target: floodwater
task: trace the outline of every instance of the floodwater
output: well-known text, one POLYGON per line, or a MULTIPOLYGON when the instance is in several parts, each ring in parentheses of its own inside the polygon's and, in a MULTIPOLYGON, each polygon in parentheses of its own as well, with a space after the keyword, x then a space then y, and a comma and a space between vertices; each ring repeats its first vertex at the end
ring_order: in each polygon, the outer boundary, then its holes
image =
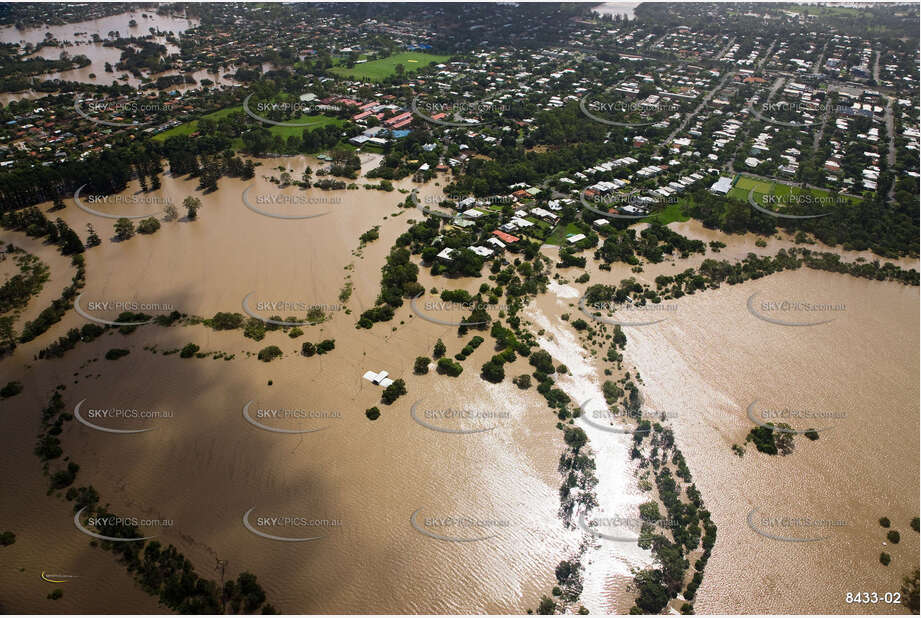
MULTIPOLYGON (((628 329, 625 356, 642 375, 647 406, 667 412, 676 430, 677 441, 718 527, 718 538, 694 609, 710 613, 861 613, 868 608, 846 603, 845 593, 859 591, 897 592, 902 577, 918 567, 918 534, 909 528, 910 518, 918 516, 919 388, 918 288, 802 269, 680 299, 677 310, 661 323, 628 329), (797 434, 793 454, 769 457, 748 444, 741 459, 730 450, 755 426, 747 412, 753 402, 757 422, 788 422, 796 430, 821 429, 817 442, 797 434), (766 309, 761 300, 809 302, 838 308, 830 311, 795 311, 778 315, 766 309), (845 522, 832 525, 766 525, 764 520, 779 517, 845 522), (755 313, 788 322, 829 322, 812 326, 788 326, 761 320, 748 310, 748 300, 756 293, 755 313), (903 538, 898 545, 888 544, 878 518, 888 516, 903 538), (878 560, 881 550, 892 554, 892 563, 886 568, 878 560), (789 410, 801 416, 779 419, 770 413, 789 410), (754 529, 782 539, 768 538, 754 529)), ((904 606, 873 605, 872 612, 903 613, 904 606)))
POLYGON ((627 19, 634 19, 634 9, 642 3, 638 2, 605 2, 594 7, 593 12, 602 15, 608 14, 614 16, 619 15, 623 16, 627 19))
MULTIPOLYGON (((4 403, 4 495, 21 495, 21 502, 0 504, 0 517, 18 535, 0 579, 6 611, 48 612, 47 587, 35 574, 46 568, 77 574, 55 611, 156 611, 152 600, 131 584, 121 568, 73 527, 66 503, 48 496, 31 446, 40 411, 55 385, 64 383, 67 404, 167 411, 165 419, 104 421, 111 428, 152 428, 143 434, 115 435, 72 422, 63 433, 64 450, 81 466, 78 483, 92 483, 117 513, 173 522, 144 531, 181 548, 203 576, 215 577, 215 559, 228 560, 228 575, 248 569, 258 576, 274 605, 287 612, 524 612, 554 585, 555 564, 573 555, 584 535, 560 522, 557 462, 564 444, 541 395, 512 386, 511 377, 532 371, 524 358, 506 367, 506 382, 494 386, 479 379, 479 368, 493 354, 489 337, 467 360, 461 377, 413 374, 413 362, 442 338, 452 356, 474 335, 425 320, 404 304, 393 321, 357 331, 358 315, 376 302, 384 257, 417 211, 397 208, 405 194, 363 190, 280 189, 266 178, 324 165, 311 156, 263 160, 253 180, 220 179, 218 192, 202 196, 194 180, 165 176, 156 196, 180 205, 191 194, 203 200, 198 220, 164 221, 159 232, 115 243, 110 219, 86 212, 69 200, 58 214, 80 233, 92 222, 104 243, 88 251, 83 307, 100 319, 114 319, 120 310, 90 309, 90 302, 149 302, 206 318, 219 311, 240 312, 246 295, 259 315, 304 316, 300 309, 259 309, 261 301, 327 306, 328 319, 294 340, 278 330, 259 342, 200 326, 144 327, 128 337, 112 332, 55 360, 34 361, 38 349, 86 320, 71 312, 36 342, 21 346, 0 368, 25 384, 25 393, 4 403), (390 406, 380 404, 380 388, 361 378, 369 369, 405 379, 409 393, 390 406), (257 418, 264 426, 312 433, 282 434, 247 423, 242 410, 252 400, 251 408, 307 411, 310 418, 257 418), (154 354, 144 347, 173 351, 189 343, 235 356, 232 360, 154 354), (336 340, 332 353, 305 359, 298 354, 302 341, 336 340), (252 509, 250 523, 267 535, 318 540, 288 542, 263 538, 244 527, 243 515, 252 509), (256 360, 256 351, 277 344, 286 356, 269 364, 256 360), (381 238, 358 251, 358 235, 379 224, 381 238), (114 346, 132 350, 118 362, 101 358, 114 346), (354 287, 349 300, 338 300, 347 277, 354 287), (100 595, 98 581, 125 581, 100 595), (265 215, 323 214, 291 221, 265 215), (363 412, 374 405, 383 415, 372 423, 363 412), (274 517, 292 517, 291 526, 271 525, 274 517)), ((682 298, 665 322, 627 331, 626 365, 638 369, 648 408, 665 411, 720 533, 695 606, 699 612, 858 612, 844 601, 846 591, 893 591, 917 562, 918 540, 907 524, 918 512, 918 289, 804 269, 682 298), (837 412, 815 443, 797 435, 793 454, 771 458, 748 446, 742 459, 731 452, 753 426, 745 410, 756 399, 764 406, 837 412), (752 293, 761 301, 797 300, 845 306, 822 325, 792 328, 760 320, 746 308, 752 293), (747 516, 756 508, 759 516, 843 520, 820 541, 790 542, 765 538, 748 526, 747 516), (901 544, 884 547, 883 515, 903 534, 901 544), (888 569, 877 562, 884 549, 894 557, 888 569)), ((571 370, 559 383, 574 401, 600 400, 601 367, 584 353, 561 313, 570 312, 585 285, 556 284, 523 314, 541 334, 540 344, 571 370)), ((601 542, 586 552, 583 603, 594 613, 629 609, 629 570, 650 564, 650 555, 633 544, 601 542)), ((598 516, 630 515, 644 497, 636 487, 625 437, 585 426, 598 466, 598 516)), ((4 231, 0 236, 34 253, 52 266, 52 293, 72 275, 49 248, 4 231)), ((83 194, 82 203, 106 214, 161 216, 163 204, 100 203, 83 194)), ((753 249, 748 238, 714 234, 730 246, 706 257, 737 259, 753 249)), ((433 278, 423 269, 418 280, 426 288, 476 290, 474 280, 433 278)), ((636 276, 646 281, 700 263, 699 257, 652 266, 636 276)), ((591 269, 591 283, 617 282, 633 273, 619 265, 610 274, 591 269)), ((459 321, 465 314, 428 308, 428 317, 459 321)), ((799 311, 781 316, 790 321, 816 317, 799 311)), ((712 233, 680 223, 690 235, 712 233)), ((374 167, 378 157, 366 156, 364 172, 374 167)), ((432 182, 422 193, 442 190, 432 182)))
MULTIPOLYGON (((109 85, 113 82, 138 87, 142 82, 132 74, 114 68, 121 56, 121 49, 93 42, 92 35, 97 34, 103 39, 108 39, 108 32, 117 32, 122 36, 148 36, 150 27, 165 33, 178 35, 197 25, 198 21, 177 16, 158 15, 154 12, 134 11, 92 20, 62 25, 55 25, 19 30, 12 26, 0 28, 0 42, 38 45, 49 33, 63 45, 43 47, 32 55, 57 60, 65 51, 69 56, 86 55, 92 62, 85 67, 35 76, 38 80, 58 80, 109 85), (107 62, 112 65, 114 72, 107 73, 104 66, 107 62), (134 28, 128 24, 132 18, 138 23, 134 28)), ((0 101, 5 105, 11 101, 29 98, 40 98, 44 93, 29 90, 19 93, 0 93, 0 101)), ((191 73, 198 83, 203 78, 212 79, 216 87, 237 85, 231 80, 224 79, 222 75, 208 74, 205 70, 191 73)), ((178 47, 166 41, 166 36, 155 36, 155 41, 166 46, 168 54, 179 53, 178 47)), ((183 90, 199 86, 183 84, 170 89, 183 90)), ((172 70, 166 73, 148 76, 154 79, 159 76, 179 74, 172 70)))
MULTIPOLYGON (((286 165, 297 178, 305 165, 319 166, 314 158, 265 159, 251 182, 222 178, 218 192, 201 196, 192 180, 165 177, 160 195, 179 206, 186 195, 199 195, 203 203, 198 220, 165 222, 156 234, 112 242, 112 221, 83 211, 70 200, 60 215, 81 234, 91 221, 104 242, 86 253, 88 278, 80 306, 101 319, 112 319, 119 311, 94 310, 90 303, 120 300, 159 304, 206 317, 218 311, 242 312, 242 299, 253 291, 251 309, 264 300, 327 305, 329 319, 295 340, 278 330, 259 342, 243 338, 242 331, 218 332, 202 327, 144 327, 128 337, 114 332, 68 352, 62 360, 31 361, 38 348, 85 321, 73 312, 39 339, 2 361, 5 375, 23 372, 24 394, 3 404, 16 431, 3 433, 22 442, 4 462, 7 473, 30 479, 31 496, 45 493, 38 460, 29 452, 40 410, 55 384, 65 384, 68 405, 85 399, 84 410, 109 407, 167 411, 167 418, 100 421, 112 428, 154 428, 143 434, 111 435, 73 421, 62 436, 65 451, 81 465, 78 483, 92 483, 116 513, 173 522, 146 532, 178 546, 204 576, 215 577, 215 559, 228 560, 228 575, 247 570, 255 573, 278 609, 310 613, 365 612, 523 613, 553 588, 556 563, 574 553, 582 535, 559 520, 557 460, 564 447, 554 416, 536 390, 521 391, 509 382, 490 386, 479 377, 479 368, 493 354, 489 340, 466 360, 462 376, 413 375, 413 361, 442 338, 452 356, 474 335, 417 318, 406 304, 394 319, 369 331, 354 328, 360 312, 373 305, 380 288, 380 267, 394 241, 418 211, 397 208, 401 193, 279 189, 264 179, 286 165), (276 428, 321 431, 299 434, 276 433, 246 422, 242 409, 251 400, 255 409, 297 409, 317 416, 260 420, 276 428), (361 378, 369 369, 405 379, 409 393, 390 406, 380 404, 380 388, 361 378), (176 349, 190 343, 236 355, 231 361, 154 354, 143 348, 176 349), (322 356, 300 357, 301 342, 335 338, 336 350, 322 356), (279 207, 259 198, 278 194, 326 199, 325 203, 279 207), (241 196, 246 187, 249 204, 276 214, 330 212, 314 219, 281 220, 247 209, 241 196), (258 531, 281 537, 322 537, 316 541, 287 542, 263 538, 244 528, 243 515, 250 510, 258 531), (324 525, 258 525, 259 517, 299 518, 324 525), (254 354, 270 343, 280 346, 286 357, 266 364, 254 354), (354 255, 360 233, 380 224, 380 238, 354 255), (129 356, 114 362, 101 358, 113 346, 132 350, 129 356), (430 425, 479 433, 445 433, 422 426, 410 413, 415 402, 418 418, 430 425), (347 274, 355 287, 349 301, 338 301, 347 274), (372 423, 363 412, 376 405, 383 415, 372 423)), ((42 552, 78 572, 84 563, 88 540, 70 523, 66 503, 49 498, 15 506, 20 560, 40 561, 31 539, 61 537, 59 549, 42 552)), ((0 571, 11 611, 40 611, 45 605, 42 583, 12 571, 0 571)), ((113 214, 156 214, 163 205, 99 204, 82 195, 83 203, 113 214)), ((110 611, 150 610, 121 591, 107 600, 110 611)), ((434 279, 424 270, 419 277, 425 287, 475 288, 475 281, 434 279)), ((101 598, 95 574, 79 580, 101 598)), ((525 359, 519 359, 509 376, 530 372, 525 359)), ((83 610, 77 600, 61 609, 83 610)), ((282 317, 303 312, 278 310, 282 317)))

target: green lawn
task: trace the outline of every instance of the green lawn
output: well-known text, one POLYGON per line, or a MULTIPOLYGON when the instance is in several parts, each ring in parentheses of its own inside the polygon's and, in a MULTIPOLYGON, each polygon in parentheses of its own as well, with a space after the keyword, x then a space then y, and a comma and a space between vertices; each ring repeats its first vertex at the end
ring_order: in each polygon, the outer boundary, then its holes
POLYGON ((558 225, 553 231, 544 241, 545 244, 559 246, 563 244, 568 235, 580 233, 579 227, 574 223, 570 222, 565 227, 558 225))
MULTIPOLYGON (((197 131, 198 120, 192 120, 153 136, 152 140, 159 141, 164 141, 170 137, 180 135, 189 135, 197 131)), ((216 120, 224 117, 234 112, 242 112, 242 106, 236 106, 219 110, 205 115, 203 118, 216 120)))
POLYGON ((274 135, 280 135, 284 140, 293 135, 300 137, 305 129, 312 130, 333 124, 341 127, 344 123, 342 119, 320 115, 303 115, 285 122, 300 124, 317 122, 308 127, 300 126, 280 126, 272 125, 268 127, 270 132, 274 135))
MULTIPOLYGON (((782 183, 762 180, 745 176, 741 176, 729 193, 728 197, 747 203, 749 192, 754 189, 753 199, 759 204, 764 203, 763 196, 768 195, 787 197, 794 195, 810 195, 817 198, 828 198, 834 194, 827 190, 808 188, 803 188, 782 183)), ((854 198, 845 198, 852 203, 856 203, 861 200, 854 198)))
POLYGON ((666 225, 673 222, 683 222, 688 221, 690 217, 685 215, 681 203, 670 204, 664 209, 655 213, 641 221, 651 223, 656 220, 663 225, 666 225))
POLYGON ((431 54, 420 52, 402 52, 383 59, 376 60, 356 65, 350 69, 338 65, 330 70, 343 77, 361 80, 379 81, 396 74, 396 65, 403 64, 404 74, 408 74, 432 63, 439 63, 448 60, 450 56, 431 54))
MULTIPOLYGON (((344 121, 337 118, 320 115, 303 115, 286 122, 302 124, 302 123, 313 122, 318 123, 308 127, 300 126, 288 126, 266 125, 270 132, 274 135, 280 135, 284 140, 291 136, 300 136, 305 129, 311 130, 332 124, 342 126, 344 121)), ((172 136, 189 135, 197 131, 198 125, 197 119, 182 124, 156 135, 152 139, 161 142, 172 136)), ((235 112, 242 112, 242 106, 234 106, 204 115, 203 118, 216 120, 235 112)), ((243 146, 241 138, 235 138, 231 147, 238 149, 243 146)), ((259 122, 253 119, 251 123, 256 124, 259 122)))

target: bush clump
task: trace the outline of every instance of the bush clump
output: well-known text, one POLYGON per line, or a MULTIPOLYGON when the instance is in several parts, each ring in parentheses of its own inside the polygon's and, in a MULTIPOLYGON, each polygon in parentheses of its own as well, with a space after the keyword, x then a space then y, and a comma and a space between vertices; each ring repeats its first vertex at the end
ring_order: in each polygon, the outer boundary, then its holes
POLYGON ((444 374, 453 377, 459 376, 463 371, 463 367, 458 363, 446 357, 439 358, 437 365, 437 372, 440 374, 444 374))
POLYGON ((383 390, 381 399, 382 403, 389 405, 402 395, 407 393, 404 380, 400 379, 397 379, 383 390))
POLYGON ((105 358, 108 360, 117 360, 129 354, 131 351, 124 349, 114 348, 106 351, 105 358))
POLYGON ((272 345, 264 348, 258 352, 257 358, 264 362, 270 362, 276 358, 282 357, 282 350, 278 346, 272 345))
POLYGON ((15 396, 22 392, 23 388, 22 384, 17 381, 10 381, 4 386, 0 390, 0 398, 4 399, 15 396))

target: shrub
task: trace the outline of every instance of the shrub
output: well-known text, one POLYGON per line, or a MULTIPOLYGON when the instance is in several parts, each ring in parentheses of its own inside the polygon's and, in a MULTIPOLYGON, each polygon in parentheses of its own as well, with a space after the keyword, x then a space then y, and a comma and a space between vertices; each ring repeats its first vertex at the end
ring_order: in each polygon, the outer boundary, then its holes
POLYGON ((317 344, 317 353, 322 355, 329 351, 333 350, 335 347, 335 341, 331 339, 326 339, 317 344))
POLYGON ((382 403, 389 405, 393 403, 398 398, 407 392, 404 381, 402 379, 398 379, 384 389, 381 399, 382 403))
POLYGON ((192 343, 188 343, 181 349, 180 354, 180 358, 189 358, 195 355, 199 351, 200 347, 196 344, 192 343))
POLYGON ((244 337, 250 338, 256 341, 261 341, 265 335, 265 324, 262 320, 255 318, 250 318, 246 323, 244 327, 244 337))
POLYGON ((264 362, 271 362, 273 359, 281 357, 283 353, 279 347, 274 345, 266 347, 259 351, 258 356, 257 354, 258 359, 264 362))
POLYGON ((917 517, 912 518, 912 519, 910 524, 912 529, 917 532, 919 531, 919 524, 921 524, 921 520, 917 517))
POLYGON ((301 352, 303 356, 308 357, 312 357, 316 352, 316 347, 313 343, 309 342, 304 342, 302 346, 301 352))
POLYGON ((518 376, 511 381, 522 390, 530 388, 531 384, 531 377, 525 374, 518 376))
POLYGON ((293 339, 301 336, 305 333, 304 332, 301 328, 297 327, 293 327, 290 332, 288 336, 293 339))
POLYGON ((448 358, 443 357, 438 360, 437 369, 438 373, 447 375, 451 377, 457 377, 462 373, 463 367, 458 363, 448 358))
POLYGON ((368 419, 372 421, 377 420, 381 416, 381 412, 377 407, 373 407, 366 410, 365 414, 368 419))
POLYGON ((119 218, 114 225, 114 229, 116 236, 119 240, 126 240, 132 237, 136 231, 134 225, 128 218, 119 218))
POLYGON ((0 536, 0 546, 7 546, 12 545, 15 541, 16 535, 11 531, 4 531, 0 536))
POLYGON ((532 353, 529 359, 529 363, 537 369, 537 370, 547 374, 552 374, 555 370, 552 363, 552 358, 549 353, 543 350, 539 350, 536 352, 532 353))
POLYGON ((114 348, 106 351, 105 358, 108 360, 117 360, 129 354, 131 351, 124 349, 114 348))
POLYGON ((17 381, 12 381, 7 383, 4 387, 0 388, 0 397, 4 398, 8 398, 16 395, 22 392, 23 388, 22 384, 17 381))
POLYGON ((160 229, 160 222, 154 217, 150 217, 140 221, 137 227, 137 232, 144 234, 152 234, 160 229))
POLYGON ((428 367, 431 361, 428 357, 420 356, 415 359, 414 370, 414 374, 420 375, 427 374, 429 370, 428 367))
POLYGON ((237 313, 221 312, 217 312, 209 322, 210 326, 215 330, 233 330, 239 328, 243 325, 243 316, 237 313))
POLYGON ((891 523, 888 517, 882 517, 879 519, 879 523, 882 527, 886 528, 890 528, 891 523))
POLYGON ((433 357, 437 359, 443 357, 446 351, 446 347, 440 338, 436 342, 433 351, 433 357))
POLYGON ((891 561, 891 557, 888 553, 884 552, 883 551, 880 555, 879 560, 884 566, 888 566, 889 565, 891 561))
POLYGON ((446 302, 459 303, 466 304, 471 302, 472 298, 469 293, 464 290, 443 290, 440 296, 442 300, 446 302))
POLYGON ((897 545, 900 541, 900 535, 898 531, 894 530, 890 530, 887 534, 887 539, 892 543, 897 545))
POLYGON ((502 364, 491 360, 483 365, 481 369, 481 377, 485 380, 494 383, 498 383, 502 382, 505 376, 504 369, 502 364))

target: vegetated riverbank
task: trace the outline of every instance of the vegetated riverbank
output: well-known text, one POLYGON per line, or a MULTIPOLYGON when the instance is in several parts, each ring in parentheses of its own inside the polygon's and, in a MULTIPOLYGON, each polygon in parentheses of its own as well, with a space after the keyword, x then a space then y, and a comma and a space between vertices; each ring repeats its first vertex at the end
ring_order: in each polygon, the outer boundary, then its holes
MULTIPOLYGON (((150 423, 156 430, 132 436, 112 436, 77 423, 64 423, 59 440, 81 468, 77 473, 111 503, 109 511, 172 519, 176 526, 160 531, 158 541, 176 546, 206 580, 217 557, 257 575, 273 605, 307 611, 365 611, 371 605, 393 612, 523 612, 554 584, 553 570, 579 540, 558 520, 558 456, 564 445, 538 394, 506 384, 485 384, 475 371, 494 354, 483 344, 460 362, 470 370, 458 377, 412 374, 412 361, 442 339, 453 356, 473 335, 421 320, 405 304, 393 320, 369 330, 355 328, 360 314, 376 303, 385 256, 416 212, 395 207, 399 195, 366 190, 331 192, 344 198, 325 217, 293 223, 262 217, 245 208, 223 178, 219 192, 203 195, 198 220, 165 221, 158 232, 87 249, 88 282, 83 300, 132 299, 169 305, 181 316, 169 326, 112 327, 91 340, 82 340, 85 321, 70 311, 38 339, 22 345, 2 363, 23 372, 24 394, 9 400, 16 423, 30 423, 26 400, 66 383, 68 407, 86 396, 88 405, 142 406, 173 411, 173 416, 150 423), (244 296, 255 289, 258 297, 343 306, 318 323, 299 327, 305 334, 292 340, 293 328, 266 329, 262 341, 244 336, 247 318, 240 328, 216 330, 214 326, 235 323, 244 296), (306 552, 293 549, 280 564, 278 543, 258 538, 240 524, 241 515, 256 504, 264 512, 328 517, 344 522, 306 552), (287 436, 252 427, 239 412, 249 399, 261 405, 341 411, 319 435, 287 436), (493 432, 454 436, 429 430, 414 421, 408 408, 421 392, 431 408, 480 409, 505 414, 493 432), (468 516, 512 522, 488 542, 449 545, 416 532, 408 516, 422 506, 424 517, 468 516), (406 383, 409 393, 389 406, 381 405, 381 389, 360 377, 367 370, 386 370, 406 383), (335 339, 335 351, 307 358, 301 353, 302 341, 319 342, 335 339), (260 348, 277 345, 284 355, 267 363, 254 360, 260 348), (355 252, 358 238, 377 224, 379 238, 355 252), (200 347, 189 358, 152 352, 180 350, 190 343, 200 347), (103 360, 111 348, 131 351, 118 361, 103 360), (381 416, 371 424, 363 411, 379 405, 381 416), (70 347, 72 328, 80 333, 81 341, 70 347), (134 462, 113 471, 111 461, 134 462), (277 265, 266 279, 265 260, 277 265), (392 452, 409 453, 395 461, 392 452), (45 359, 33 361, 46 348, 45 359)), ((183 195, 194 191, 193 182, 166 176, 159 194, 181 204, 183 195)), ((60 214, 79 229, 97 218, 69 205, 60 214)), ((302 194, 295 187, 281 189, 258 176, 250 193, 302 194)), ((76 554, 88 541, 67 522, 68 539, 76 554)), ((448 282, 423 270, 417 279, 427 290, 448 282)), ((29 582, 12 579, 19 600, 28 596, 29 582)), ((473 287, 474 278, 452 278, 451 286, 473 287)), ((22 538, 34 538, 41 531, 17 525, 22 538)), ((104 319, 119 319, 116 309, 99 314, 104 319)), ((126 214, 146 214, 142 203, 126 214)), ((289 169, 304 159, 284 159, 289 169)), ((270 319, 277 312, 267 309, 259 314, 270 319)))
POLYGON ((668 605, 689 612, 717 533, 666 422, 644 406, 641 392, 642 378, 624 365, 622 351, 627 339, 622 328, 593 322, 591 327, 566 310, 567 300, 576 298, 578 291, 566 284, 551 283, 552 293, 527 314, 537 331, 541 347, 566 369, 556 375, 556 384, 574 400, 575 426, 567 430, 567 442, 581 447, 581 457, 566 452, 561 460, 561 471, 571 476, 568 484, 578 486, 579 475, 572 476, 571 470, 589 470, 592 481, 589 494, 571 497, 561 489, 561 497, 567 497, 572 523, 585 534, 586 541, 572 562, 577 566, 582 589, 577 597, 591 612, 639 611, 656 614, 668 605))
MULTIPOLYGON (((814 480, 824 479, 840 487, 852 479, 828 467, 875 469, 870 478, 886 477, 889 492, 883 503, 899 511, 903 528, 916 515, 917 501, 900 499, 906 486, 917 486, 917 472, 909 470, 896 481, 874 461, 866 458, 875 448, 856 454, 839 443, 848 436, 836 431, 832 446, 827 432, 816 442, 806 441, 782 462, 761 461, 771 457, 748 448, 741 461, 729 447, 743 438, 754 425, 744 411, 754 399, 771 398, 771 405, 839 409, 856 392, 896 391, 907 395, 888 416, 886 423, 917 417, 917 381, 909 363, 917 363, 917 329, 913 327, 907 341, 891 347, 891 338, 917 309, 916 274, 901 267, 875 265, 797 250, 757 258, 737 237, 727 236, 721 254, 746 258, 728 268, 707 256, 657 264, 644 264, 639 272, 624 265, 612 265, 613 274, 589 267, 590 276, 577 278, 590 289, 600 280, 622 280, 620 285, 597 286, 599 309, 582 313, 577 302, 584 294, 571 287, 568 310, 584 333, 605 326, 597 320, 633 322, 633 327, 624 326, 627 342, 622 355, 642 372, 644 404, 668 419, 720 534, 695 603, 697 611, 737 611, 742 605, 755 612, 800 611, 809 606, 816 611, 858 611, 843 601, 848 578, 840 568, 839 579, 823 576, 810 583, 810 591, 778 609, 753 602, 765 598, 758 590, 724 585, 735 571, 736 551, 752 534, 773 558, 768 569, 774 582, 792 571, 818 568, 828 544, 784 543, 761 538, 745 523, 751 507, 772 508, 777 494, 790 494, 786 504, 802 504, 803 514, 815 517, 842 512, 827 490, 815 486, 814 480), (796 328, 762 322, 746 306, 753 292, 767 299, 826 301, 846 306, 846 311, 833 316, 835 326, 796 328), (853 355, 840 356, 837 340, 853 340, 856 332, 862 346, 872 348, 871 371, 846 370, 847 379, 816 369, 809 359, 828 358, 827 365, 841 367, 831 359, 862 357, 855 347, 853 355), (770 329, 786 347, 775 345, 777 362, 762 354, 764 345, 747 337, 753 326, 770 329), (812 492, 806 502, 792 494, 793 468, 801 469, 812 492), (722 488, 728 476, 745 490, 730 506, 722 488), (731 383, 752 393, 741 397, 726 391, 726 375, 733 376, 731 383), (729 351, 713 354, 712 341, 730 337, 729 351), (642 311, 643 307, 630 307, 628 297, 653 309, 656 294, 664 311, 642 311), (830 392, 816 373, 838 388, 835 401, 821 399, 830 392), (760 498, 740 497, 752 484, 758 487, 760 498), (723 427, 728 421, 714 411, 731 411, 731 432, 723 427), (688 316, 684 307, 704 303, 707 307, 688 316), (712 446, 714 435, 724 447, 717 454, 712 446), (717 281, 728 282, 731 274, 738 285, 720 286, 717 281), (812 285, 790 285, 789 281, 803 279, 812 285), (694 359, 675 365, 673 357, 694 359), (698 266, 685 273, 681 263, 698 266), (822 329, 836 328, 831 338, 822 329), (709 376, 698 386, 698 374, 709 376), (797 548, 820 544, 806 552, 797 548), (722 369, 715 372, 713 355, 722 369), (747 368, 740 374, 739 357, 747 368), (764 466, 777 470, 766 476, 764 466), (658 343, 665 333, 668 346, 658 343), (622 311, 606 312, 619 304, 622 311), (798 389, 784 395, 784 387, 798 389), (732 470, 743 468, 735 479, 732 470), (811 465, 824 471, 818 476, 811 465), (729 397, 736 403, 727 409, 729 397), (710 272, 722 273, 713 280, 710 272), (687 285, 695 280, 703 286, 687 285)), ((833 538, 834 545, 858 543, 861 551, 846 551, 849 568, 869 569, 878 588, 895 590, 912 561, 909 557, 918 535, 892 548, 902 556, 904 573, 879 564, 879 542, 885 540, 871 510, 847 500, 846 514, 859 519, 833 538)), ((757 556, 747 554, 747 570, 766 569, 757 556)), ((902 456, 912 458, 917 446, 908 445, 902 456)), ((885 608, 888 613, 901 611, 898 605, 885 608)), ((885 458, 896 468, 898 458, 885 458)))

